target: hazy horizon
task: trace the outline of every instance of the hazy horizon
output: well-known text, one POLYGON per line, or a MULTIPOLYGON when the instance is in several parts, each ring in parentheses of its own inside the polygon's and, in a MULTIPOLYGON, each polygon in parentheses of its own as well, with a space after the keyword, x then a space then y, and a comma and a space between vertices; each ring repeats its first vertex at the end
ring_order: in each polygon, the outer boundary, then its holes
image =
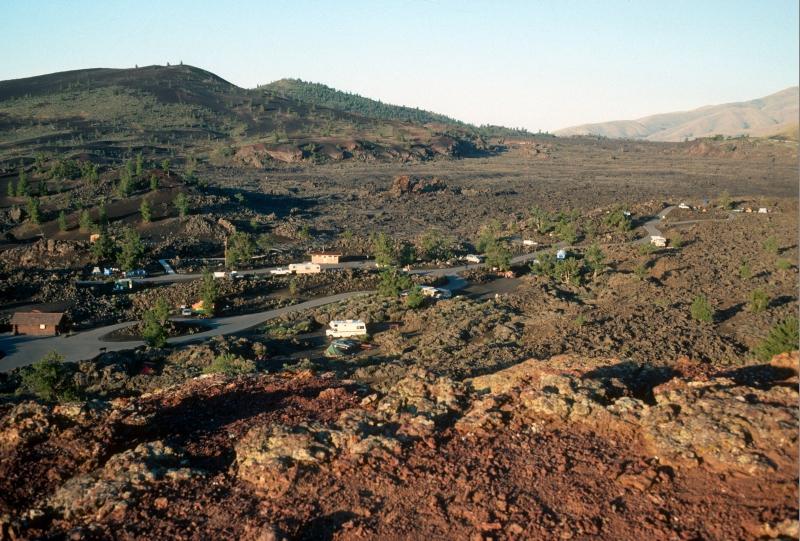
POLYGON ((481 4, 417 0, 382 6, 379 13, 367 3, 355 2, 334 9, 317 2, 241 2, 234 11, 209 2, 171 2, 166 8, 148 2, 120 2, 110 9, 87 2, 33 2, 1 8, 10 29, 0 79, 14 79, 59 71, 100 67, 120 68, 182 62, 210 71, 239 86, 250 88, 283 78, 299 78, 390 103, 426 109, 476 124, 497 124, 547 132, 578 124, 637 118, 653 114, 759 98, 798 84, 798 6, 796 2, 705 2, 700 5, 684 1, 663 5, 623 2, 508 3, 488 9, 481 4))

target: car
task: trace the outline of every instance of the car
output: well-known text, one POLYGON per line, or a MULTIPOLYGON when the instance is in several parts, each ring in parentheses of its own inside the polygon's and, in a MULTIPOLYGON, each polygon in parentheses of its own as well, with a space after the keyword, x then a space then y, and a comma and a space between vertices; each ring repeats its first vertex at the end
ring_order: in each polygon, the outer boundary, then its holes
POLYGON ((277 275, 287 275, 292 274, 292 272, 289 268, 285 267, 280 267, 269 270, 270 274, 277 275))
POLYGON ((187 317, 193 315, 193 310, 190 308, 181 308, 180 312, 181 316, 187 317))

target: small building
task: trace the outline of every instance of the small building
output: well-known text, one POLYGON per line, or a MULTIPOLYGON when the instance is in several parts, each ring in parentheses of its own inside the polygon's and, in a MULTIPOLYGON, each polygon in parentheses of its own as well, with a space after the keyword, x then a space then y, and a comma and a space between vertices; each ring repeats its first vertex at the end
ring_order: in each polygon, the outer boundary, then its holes
POLYGON ((11 319, 12 334, 17 335, 56 336, 65 330, 65 314, 62 312, 40 312, 35 310, 28 312, 15 312, 11 319))
POLYGON ((326 331, 326 336, 336 338, 343 338, 368 335, 365 322, 361 320, 333 320, 329 322, 329 327, 326 331))
POLYGON ((667 242, 665 237, 656 235, 654 235, 650 237, 650 244, 657 247, 665 247, 667 242))
POLYGON ((321 267, 319 264, 308 262, 303 262, 305 263, 291 264, 289 266, 289 270, 296 274, 306 274, 321 273, 321 267))
POLYGON ((338 264, 344 255, 340 252, 324 251, 319 252, 314 252, 310 254, 311 258, 311 263, 320 264, 338 264))

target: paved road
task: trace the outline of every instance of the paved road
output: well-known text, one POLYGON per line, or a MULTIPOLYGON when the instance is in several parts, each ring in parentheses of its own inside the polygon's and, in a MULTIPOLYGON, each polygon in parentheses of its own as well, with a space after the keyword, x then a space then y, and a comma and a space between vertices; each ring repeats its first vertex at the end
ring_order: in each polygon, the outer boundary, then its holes
MULTIPOLYGON (((109 342, 103 339, 107 334, 136 323, 132 321, 98 328, 68 336, 48 337, 14 336, 7 334, 0 336, 0 349, 6 353, 6 357, 0 359, 0 372, 31 364, 51 351, 59 351, 68 362, 92 358, 104 351, 115 351, 134 348, 143 345, 142 341, 109 342)), ((293 312, 326 305, 357 296, 372 293, 368 291, 343 293, 315 299, 282 308, 250 314, 204 320, 211 328, 205 332, 168 339, 168 343, 178 345, 201 340, 220 335, 236 333, 259 325, 267 321, 293 312)), ((449 281, 444 287, 452 291, 462 289, 469 284, 457 274, 483 267, 483 264, 470 264, 440 269, 415 269, 410 273, 446 277, 449 281)), ((643 224, 648 236, 636 242, 649 242, 650 236, 662 234, 657 225, 676 207, 666 207, 657 217, 643 224)), ((148 282, 167 282, 198 279, 202 274, 170 274, 145 278, 140 281, 148 282)), ((563 242, 538 251, 519 255, 512 258, 512 264, 517 265, 531 261, 547 250, 569 248, 563 242)), ((327 269, 358 268, 374 268, 374 261, 358 261, 322 266, 327 269)), ((255 275, 268 273, 274 267, 249 270, 241 273, 255 275)))
POLYGON ((661 225, 661 221, 672 211, 678 207, 670 206, 664 209, 654 218, 645 223, 643 227, 647 233, 645 237, 636 241, 635 244, 649 244, 653 236, 663 236, 662 231, 657 227, 661 225))
MULTIPOLYGON (((17 336, 6 334, 0 337, 0 350, 6 351, 6 357, 0 358, 0 371, 9 371, 15 368, 31 364, 52 351, 57 351, 64 356, 66 361, 76 361, 92 358, 104 351, 115 351, 129 349, 144 345, 144 341, 107 341, 103 338, 110 333, 134 324, 135 320, 98 328, 68 336, 47 337, 17 336)), ((169 344, 179 345, 205 339, 220 335, 237 333, 259 325, 271 319, 277 318, 293 312, 321 306, 369 293, 370 292, 346 292, 263 312, 220 318, 211 318, 203 321, 210 329, 200 333, 167 339, 169 344)))

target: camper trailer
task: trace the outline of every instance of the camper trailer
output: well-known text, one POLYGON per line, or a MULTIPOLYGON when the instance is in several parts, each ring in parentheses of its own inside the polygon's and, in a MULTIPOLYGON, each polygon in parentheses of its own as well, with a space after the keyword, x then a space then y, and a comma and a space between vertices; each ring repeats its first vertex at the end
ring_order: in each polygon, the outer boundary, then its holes
POLYGON ((654 235, 650 237, 650 242, 653 246, 660 247, 665 247, 667 242, 665 237, 656 235, 654 235))
POLYGON ((321 265, 309 262, 303 262, 305 263, 290 264, 288 268, 292 272, 296 274, 310 274, 317 273, 321 272, 321 265))
POLYGON ((446 289, 442 288, 438 288, 430 286, 421 286, 420 290, 423 296, 430 297, 437 299, 444 298, 450 298, 452 295, 450 291, 446 289))
POLYGON ((333 320, 329 323, 329 327, 326 331, 326 336, 336 338, 344 338, 358 336, 363 336, 367 335, 367 331, 365 322, 361 320, 333 320))

